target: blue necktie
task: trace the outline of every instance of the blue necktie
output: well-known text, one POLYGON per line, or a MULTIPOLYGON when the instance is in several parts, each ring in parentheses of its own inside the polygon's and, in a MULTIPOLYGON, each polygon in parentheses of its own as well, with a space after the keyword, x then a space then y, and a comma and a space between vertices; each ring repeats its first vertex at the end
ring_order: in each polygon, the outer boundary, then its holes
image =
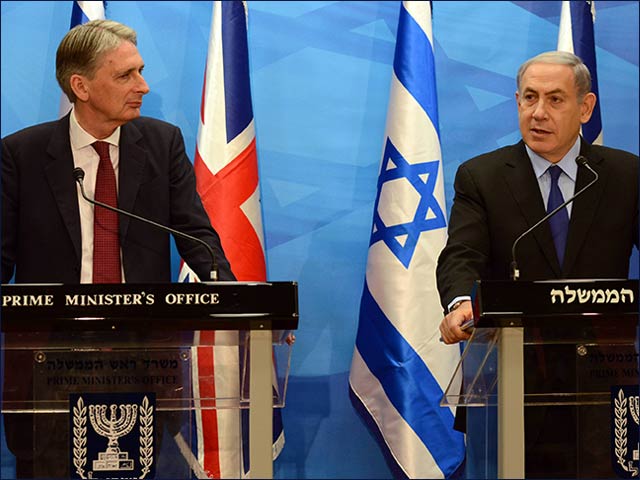
MULTIPOLYGON (((569 222, 569 218, 567 208, 565 207, 549 219, 549 222, 560 266, 562 267, 564 256, 569 222)), ((562 194, 558 185, 558 179, 563 170, 559 167, 553 164, 548 170, 551 180, 551 185, 547 207, 547 213, 552 211, 564 202, 562 194)))

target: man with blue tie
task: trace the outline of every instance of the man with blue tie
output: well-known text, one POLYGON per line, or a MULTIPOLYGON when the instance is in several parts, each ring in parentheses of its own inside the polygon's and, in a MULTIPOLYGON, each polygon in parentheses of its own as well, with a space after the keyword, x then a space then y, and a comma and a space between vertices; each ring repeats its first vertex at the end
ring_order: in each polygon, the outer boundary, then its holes
POLYGON ((589 121, 596 102, 588 69, 579 58, 569 52, 554 51, 541 54, 525 62, 518 71, 516 96, 522 141, 473 158, 460 166, 454 182, 455 194, 448 230, 448 241, 439 258, 437 272, 438 288, 446 315, 440 327, 444 343, 453 343, 470 338, 459 326, 472 317, 470 294, 475 280, 505 280, 510 278, 511 248, 517 238, 549 212, 593 180, 594 176, 588 169, 577 164, 576 157, 583 156, 600 177, 595 185, 520 242, 516 251, 522 280, 535 280, 569 278, 627 278, 633 245, 638 245, 638 157, 628 152, 590 144, 580 136, 581 125, 589 121))
MULTIPOLYGON (((582 156, 600 178, 575 200, 520 240, 516 249, 520 278, 524 280, 595 278, 627 278, 633 245, 638 246, 638 156, 625 151, 589 144, 580 134, 582 125, 589 121, 597 100, 591 89, 591 75, 581 59, 569 52, 553 51, 540 54, 523 63, 518 72, 516 97, 522 141, 470 159, 459 167, 454 183, 455 197, 451 211, 447 243, 438 260, 437 281, 445 316, 440 326, 441 339, 448 344, 468 340, 470 333, 461 329, 462 324, 472 319, 471 293, 475 280, 507 280, 511 277, 512 246, 519 236, 595 179, 595 175, 587 167, 575 161, 582 156)), ((550 474, 555 478, 575 476, 576 457, 554 446, 554 436, 562 430, 565 414, 554 410, 532 412, 525 408, 526 438, 526 478, 533 478, 550 474)), ((547 354, 547 370, 554 376, 545 378, 549 385, 569 381, 575 373, 571 371, 571 358, 559 356, 551 360, 547 354)), ((540 358, 534 356, 524 362, 530 361, 533 368, 540 368, 540 358)), ((567 419, 565 428, 575 427, 573 420, 567 419)), ((457 415, 456 424, 461 427, 463 415, 457 415)))

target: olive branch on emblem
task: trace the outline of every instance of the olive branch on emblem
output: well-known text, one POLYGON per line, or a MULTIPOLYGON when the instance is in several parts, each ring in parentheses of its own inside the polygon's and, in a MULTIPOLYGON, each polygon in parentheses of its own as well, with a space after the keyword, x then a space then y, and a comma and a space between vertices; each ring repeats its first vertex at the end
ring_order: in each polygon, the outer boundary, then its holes
MULTIPOLYGON (((627 420, 626 416, 627 406, 627 400, 622 389, 620 389, 617 396, 614 400, 615 428, 615 453, 617 461, 624 471, 631 472, 631 477, 638 476, 638 469, 631 466, 633 465, 626 466, 625 459, 627 452, 627 420)), ((637 413, 637 403, 634 405, 636 401, 635 397, 630 397, 630 401, 629 409, 635 421, 637 415, 634 415, 633 410, 637 413)))
POLYGON ((87 451, 87 430, 86 426, 87 420, 87 409, 81 396, 79 397, 76 406, 73 407, 73 463, 76 468, 76 473, 83 479, 85 479, 84 473, 85 473, 84 467, 87 461, 86 457, 87 451))
POLYGON ((145 396, 140 407, 140 413, 139 417, 140 421, 140 462, 143 467, 142 474, 139 478, 142 480, 149 473, 153 460, 153 406, 149 406, 149 399, 145 396))

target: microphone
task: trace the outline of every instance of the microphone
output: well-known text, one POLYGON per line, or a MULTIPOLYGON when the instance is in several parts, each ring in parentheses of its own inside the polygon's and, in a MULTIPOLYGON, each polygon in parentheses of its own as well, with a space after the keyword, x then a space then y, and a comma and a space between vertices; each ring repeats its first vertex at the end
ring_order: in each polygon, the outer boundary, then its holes
POLYGON ((210 245, 198 238, 179 231, 126 211, 116 208, 104 203, 88 198, 85 192, 83 182, 85 175, 83 168, 76 167, 73 171, 73 177, 80 187, 81 193, 83 198, 90 203, 98 206, 143 222, 165 231, 169 232, 177 236, 191 240, 199 243, 205 247, 211 257, 211 264, 210 281, 218 281, 218 267, 214 251, 210 245))
POLYGON ((522 238, 526 236, 562 209, 572 202, 579 196, 597 182, 599 176, 597 172, 589 165, 587 160, 584 156, 580 155, 575 160, 578 165, 586 168, 594 175, 594 179, 570 198, 545 216, 539 221, 520 235, 514 242, 512 246, 511 279, 515 281, 519 279, 520 275, 516 260, 516 249, 517 245, 522 238))

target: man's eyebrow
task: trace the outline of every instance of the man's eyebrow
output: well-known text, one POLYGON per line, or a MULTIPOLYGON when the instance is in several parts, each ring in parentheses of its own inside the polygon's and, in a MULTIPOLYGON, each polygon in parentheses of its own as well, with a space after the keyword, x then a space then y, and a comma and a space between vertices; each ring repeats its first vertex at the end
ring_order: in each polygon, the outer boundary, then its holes
POLYGON ((558 88, 556 89, 555 89, 545 93, 547 95, 562 94, 566 94, 566 92, 564 89, 558 88))
POLYGON ((565 90, 561 88, 557 88, 547 92, 541 92, 538 90, 530 87, 526 87, 523 91, 523 93, 530 92, 537 93, 545 95, 552 95, 560 93, 561 94, 566 94, 565 90))

